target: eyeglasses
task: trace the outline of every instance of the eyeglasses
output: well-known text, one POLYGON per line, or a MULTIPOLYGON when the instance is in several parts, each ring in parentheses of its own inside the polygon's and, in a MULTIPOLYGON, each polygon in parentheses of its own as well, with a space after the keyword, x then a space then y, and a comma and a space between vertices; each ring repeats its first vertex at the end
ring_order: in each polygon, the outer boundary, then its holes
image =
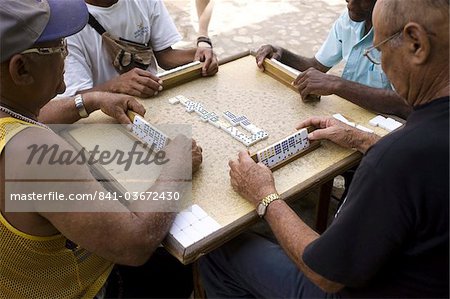
POLYGON ((370 61, 376 65, 380 65, 381 63, 381 53, 377 48, 391 40, 400 35, 403 31, 403 29, 402 29, 379 43, 378 44, 366 49, 363 55, 367 57, 370 61))
POLYGON ((21 52, 20 54, 36 53, 39 55, 49 55, 57 53, 60 53, 64 58, 67 57, 68 53, 67 43, 65 39, 63 39, 60 44, 59 46, 51 47, 47 47, 31 48, 21 52))

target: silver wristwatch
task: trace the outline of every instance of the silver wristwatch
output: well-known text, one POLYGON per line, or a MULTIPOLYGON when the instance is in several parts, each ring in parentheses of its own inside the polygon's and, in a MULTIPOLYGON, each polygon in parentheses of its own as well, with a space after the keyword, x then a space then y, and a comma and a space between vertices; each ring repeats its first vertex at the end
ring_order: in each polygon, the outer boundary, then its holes
POLYGON ((81 118, 85 118, 89 116, 85 107, 84 104, 83 98, 81 94, 77 94, 74 100, 75 102, 75 106, 78 111, 79 115, 81 118))

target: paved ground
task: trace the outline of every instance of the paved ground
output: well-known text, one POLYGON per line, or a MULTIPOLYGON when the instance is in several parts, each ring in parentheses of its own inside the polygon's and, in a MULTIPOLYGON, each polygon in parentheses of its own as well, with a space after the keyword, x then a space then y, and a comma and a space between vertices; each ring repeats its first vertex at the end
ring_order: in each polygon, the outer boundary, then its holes
MULTIPOLYGON (((314 55, 326 37, 334 21, 346 8, 345 0, 260 0, 216 0, 209 30, 215 51, 219 59, 225 58, 250 49, 257 49, 264 44, 272 44, 281 46, 299 54, 310 57, 314 55)), ((194 0, 164 0, 166 5, 180 33, 184 40, 175 46, 182 48, 194 46, 197 36, 197 17, 194 0)), ((317 198, 317 190, 309 195, 297 201, 294 206, 304 220, 311 225, 314 223, 315 205, 317 198)), ((342 192, 342 180, 338 178, 335 182, 335 193, 342 192)), ((338 75, 342 69, 342 64, 330 70, 338 75)), ((333 213, 333 207, 329 211, 333 213)))

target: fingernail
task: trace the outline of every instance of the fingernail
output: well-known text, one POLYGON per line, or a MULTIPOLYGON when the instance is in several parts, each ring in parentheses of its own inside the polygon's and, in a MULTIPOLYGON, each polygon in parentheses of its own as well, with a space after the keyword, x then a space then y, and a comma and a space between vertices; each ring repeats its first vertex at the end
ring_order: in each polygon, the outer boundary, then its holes
POLYGON ((313 133, 309 133, 308 135, 308 139, 311 139, 313 137, 313 133))
POLYGON ((158 93, 158 92, 157 90, 154 94, 155 97, 158 93))
POLYGON ((159 86, 158 90, 161 91, 163 90, 163 86, 159 86))
POLYGON ((163 84, 163 80, 159 80, 158 82, 159 84, 163 84))

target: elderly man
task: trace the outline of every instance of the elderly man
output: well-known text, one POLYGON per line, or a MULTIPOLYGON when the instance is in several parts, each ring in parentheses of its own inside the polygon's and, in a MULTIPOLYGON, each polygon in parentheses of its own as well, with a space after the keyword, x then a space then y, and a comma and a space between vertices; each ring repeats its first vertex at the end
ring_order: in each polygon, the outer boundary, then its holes
POLYGON ((307 58, 293 53, 283 48, 269 45, 262 46, 257 52, 256 61, 258 66, 263 70, 263 61, 266 57, 276 59, 302 72, 293 83, 298 89, 304 100, 309 94, 326 95, 335 94, 367 109, 380 113, 394 114, 406 119, 411 110, 397 94, 391 90, 391 85, 379 65, 375 64, 364 56, 364 50, 373 44, 372 11, 377 0, 346 0, 348 9, 339 18, 334 24, 326 40, 314 58, 307 58), (346 62, 342 77, 326 74, 332 67, 338 64, 342 59, 346 62))
POLYGON ((70 96, 91 91, 106 91, 126 94, 143 98, 147 98, 155 95, 163 89, 162 81, 156 76, 157 70, 157 64, 164 69, 170 69, 197 60, 204 62, 202 73, 203 77, 213 75, 218 71, 218 64, 217 59, 212 50, 211 41, 206 37, 197 41, 198 45, 196 49, 181 50, 172 48, 172 45, 181 40, 180 36, 162 0, 127 1, 123 0, 86 0, 91 17, 89 24, 81 32, 68 38, 69 54, 66 64, 65 80, 68 88, 64 94, 70 96), (113 64, 118 58, 112 58, 105 39, 96 28, 95 21, 107 32, 129 45, 140 46, 151 58, 148 65, 120 71, 113 64))
MULTIPOLYGON (((61 1, 57 0, 0 0, 0 55, 1 61, 0 84, 0 127, 2 132, 0 142, 1 191, 0 198, 0 298, 92 298, 97 295, 102 298, 106 290, 106 282, 115 264, 140 265, 146 262, 155 251, 168 231, 175 216, 175 212, 142 212, 140 203, 131 203, 126 207, 117 201, 105 202, 89 202, 88 212, 76 212, 68 208, 77 207, 77 203, 61 203, 51 202, 50 206, 67 207, 61 212, 48 211, 38 202, 31 202, 26 213, 7 210, 11 189, 23 192, 31 187, 47 193, 76 194, 91 194, 108 191, 91 175, 88 167, 82 163, 54 164, 48 154, 38 162, 30 161, 30 146, 56 146, 65 153, 73 152, 73 148, 40 121, 44 119, 49 122, 74 121, 80 118, 79 111, 72 100, 47 104, 56 94, 64 91, 65 87, 63 79, 64 59, 67 53, 64 37, 74 34, 84 27, 88 18, 88 9, 82 0, 61 1), (61 117, 57 115, 58 108, 70 112, 70 116, 61 117)), ((176 182, 190 179, 192 169, 197 169, 201 162, 201 150, 190 138, 176 137, 165 149, 168 159, 176 163, 168 163, 162 170, 157 181, 149 190, 157 192, 174 191, 185 192, 185 188, 176 182), (192 163, 181 162, 183 158, 192 156, 192 163)), ((84 99, 83 115, 98 108, 110 107, 110 115, 125 115, 124 111, 131 109, 144 113, 144 109, 128 96, 113 96, 112 102, 118 104, 113 107, 104 104, 98 93, 93 93, 84 99)), ((150 280, 140 286, 152 291, 159 286, 152 278, 145 277, 150 280)), ((162 264, 156 269, 162 269, 168 265, 162 264)), ((108 293, 115 297, 119 294, 108 293)), ((131 297, 125 291, 124 296, 131 297)))
MULTIPOLYGON (((348 195, 328 230, 321 237, 305 224, 278 196, 271 172, 261 164, 255 164, 246 152, 240 152, 238 160, 230 162, 233 188, 258 208, 258 213, 268 222, 280 244, 275 244, 255 235, 243 235, 201 260, 201 273, 208 297, 306 298, 347 297, 411 297, 434 298, 449 296, 449 53, 449 0, 379 0, 374 8, 375 47, 368 49, 370 56, 375 48, 381 52, 380 63, 398 92, 413 109, 404 128, 383 138, 368 150, 358 169, 348 195)), ((323 118, 312 121, 326 130, 328 125, 339 131, 339 127, 323 118)))

